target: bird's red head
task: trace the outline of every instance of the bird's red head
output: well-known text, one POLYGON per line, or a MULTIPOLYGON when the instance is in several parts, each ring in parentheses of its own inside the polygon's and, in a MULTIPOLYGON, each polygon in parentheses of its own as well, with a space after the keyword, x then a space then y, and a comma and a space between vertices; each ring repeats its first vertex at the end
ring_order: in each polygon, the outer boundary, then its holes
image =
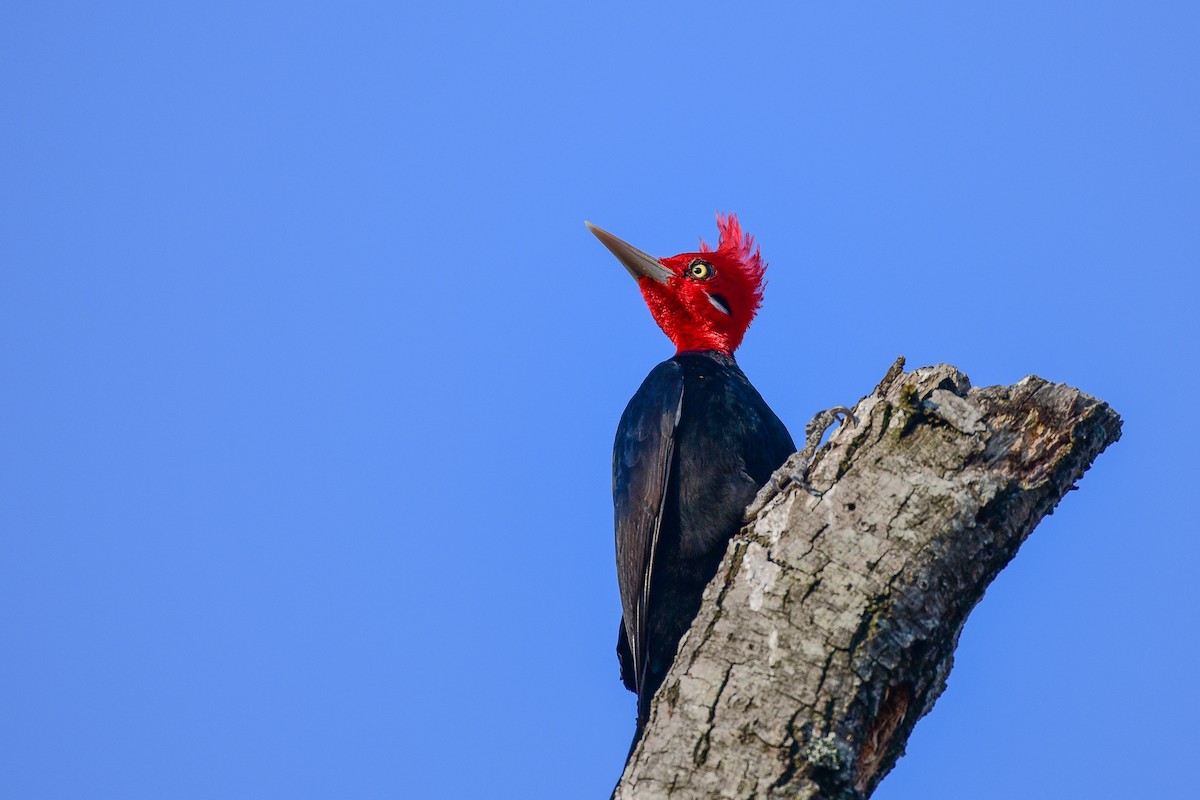
POLYGON ((657 323, 681 352, 692 350, 714 350, 731 355, 741 343, 746 331, 762 303, 765 266, 751 236, 744 234, 735 215, 717 215, 719 238, 715 250, 701 240, 699 251, 656 259, 588 222, 588 227, 617 257, 638 282, 644 299, 657 323))

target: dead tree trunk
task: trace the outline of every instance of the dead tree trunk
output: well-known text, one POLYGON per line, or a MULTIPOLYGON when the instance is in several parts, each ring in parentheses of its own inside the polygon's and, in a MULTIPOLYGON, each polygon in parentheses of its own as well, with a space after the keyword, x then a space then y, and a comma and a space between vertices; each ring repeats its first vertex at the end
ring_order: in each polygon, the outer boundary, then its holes
POLYGON ((902 358, 854 411, 859 424, 842 426, 814 459, 805 486, 788 476, 802 473, 801 455, 794 456, 750 507, 747 526, 731 544, 652 709, 650 722, 613 795, 617 798, 814 798, 846 800, 868 797, 902 752, 913 728, 944 689, 957 641, 967 616, 1040 519, 1054 508, 1104 448, 1120 436, 1120 418, 1109 406, 1070 387, 1030 377, 1012 386, 975 389, 960 371, 945 364, 904 373, 902 358))

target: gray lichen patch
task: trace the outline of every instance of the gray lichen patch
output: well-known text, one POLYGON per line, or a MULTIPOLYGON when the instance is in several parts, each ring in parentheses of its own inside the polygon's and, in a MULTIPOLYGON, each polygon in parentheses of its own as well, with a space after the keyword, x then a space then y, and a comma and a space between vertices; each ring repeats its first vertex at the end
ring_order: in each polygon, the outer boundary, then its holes
POLYGON ((829 733, 822 736, 818 735, 809 740, 802 753, 805 760, 813 767, 835 771, 841 770, 845 765, 845 760, 837 736, 833 733, 829 733))

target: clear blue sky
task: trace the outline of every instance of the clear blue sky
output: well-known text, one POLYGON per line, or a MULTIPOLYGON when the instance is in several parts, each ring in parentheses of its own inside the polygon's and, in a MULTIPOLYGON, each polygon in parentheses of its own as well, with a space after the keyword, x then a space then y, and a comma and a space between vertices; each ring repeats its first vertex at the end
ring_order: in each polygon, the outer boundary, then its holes
POLYGON ((599 798, 616 780, 633 726, 634 700, 619 684, 613 646, 618 620, 609 487, 611 438, 622 407, 647 372, 671 353, 622 268, 581 225, 586 217, 651 252, 666 256, 715 237, 714 211, 736 210, 769 261, 767 301, 738 358, 793 433, 818 409, 857 400, 901 353, 914 365, 951 361, 984 386, 1035 373, 1106 399, 1126 418, 1125 432, 995 583, 967 625, 949 686, 877 798, 1192 797, 1199 698, 1194 590, 1200 547, 1194 504, 1200 244, 1200 14, 1191 3, 826 4, 685 4, 105 3, 8 2, 0 12, 0 790, 8 798, 599 798))

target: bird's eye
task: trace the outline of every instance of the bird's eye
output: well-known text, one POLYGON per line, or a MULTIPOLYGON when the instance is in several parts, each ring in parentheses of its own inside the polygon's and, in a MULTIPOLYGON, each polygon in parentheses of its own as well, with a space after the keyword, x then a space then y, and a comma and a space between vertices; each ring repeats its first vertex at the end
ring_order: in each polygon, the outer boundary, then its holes
POLYGON ((706 280, 712 277, 713 272, 712 267, 709 263, 700 259, 696 259, 691 262, 686 273, 691 277, 698 280, 706 280))

